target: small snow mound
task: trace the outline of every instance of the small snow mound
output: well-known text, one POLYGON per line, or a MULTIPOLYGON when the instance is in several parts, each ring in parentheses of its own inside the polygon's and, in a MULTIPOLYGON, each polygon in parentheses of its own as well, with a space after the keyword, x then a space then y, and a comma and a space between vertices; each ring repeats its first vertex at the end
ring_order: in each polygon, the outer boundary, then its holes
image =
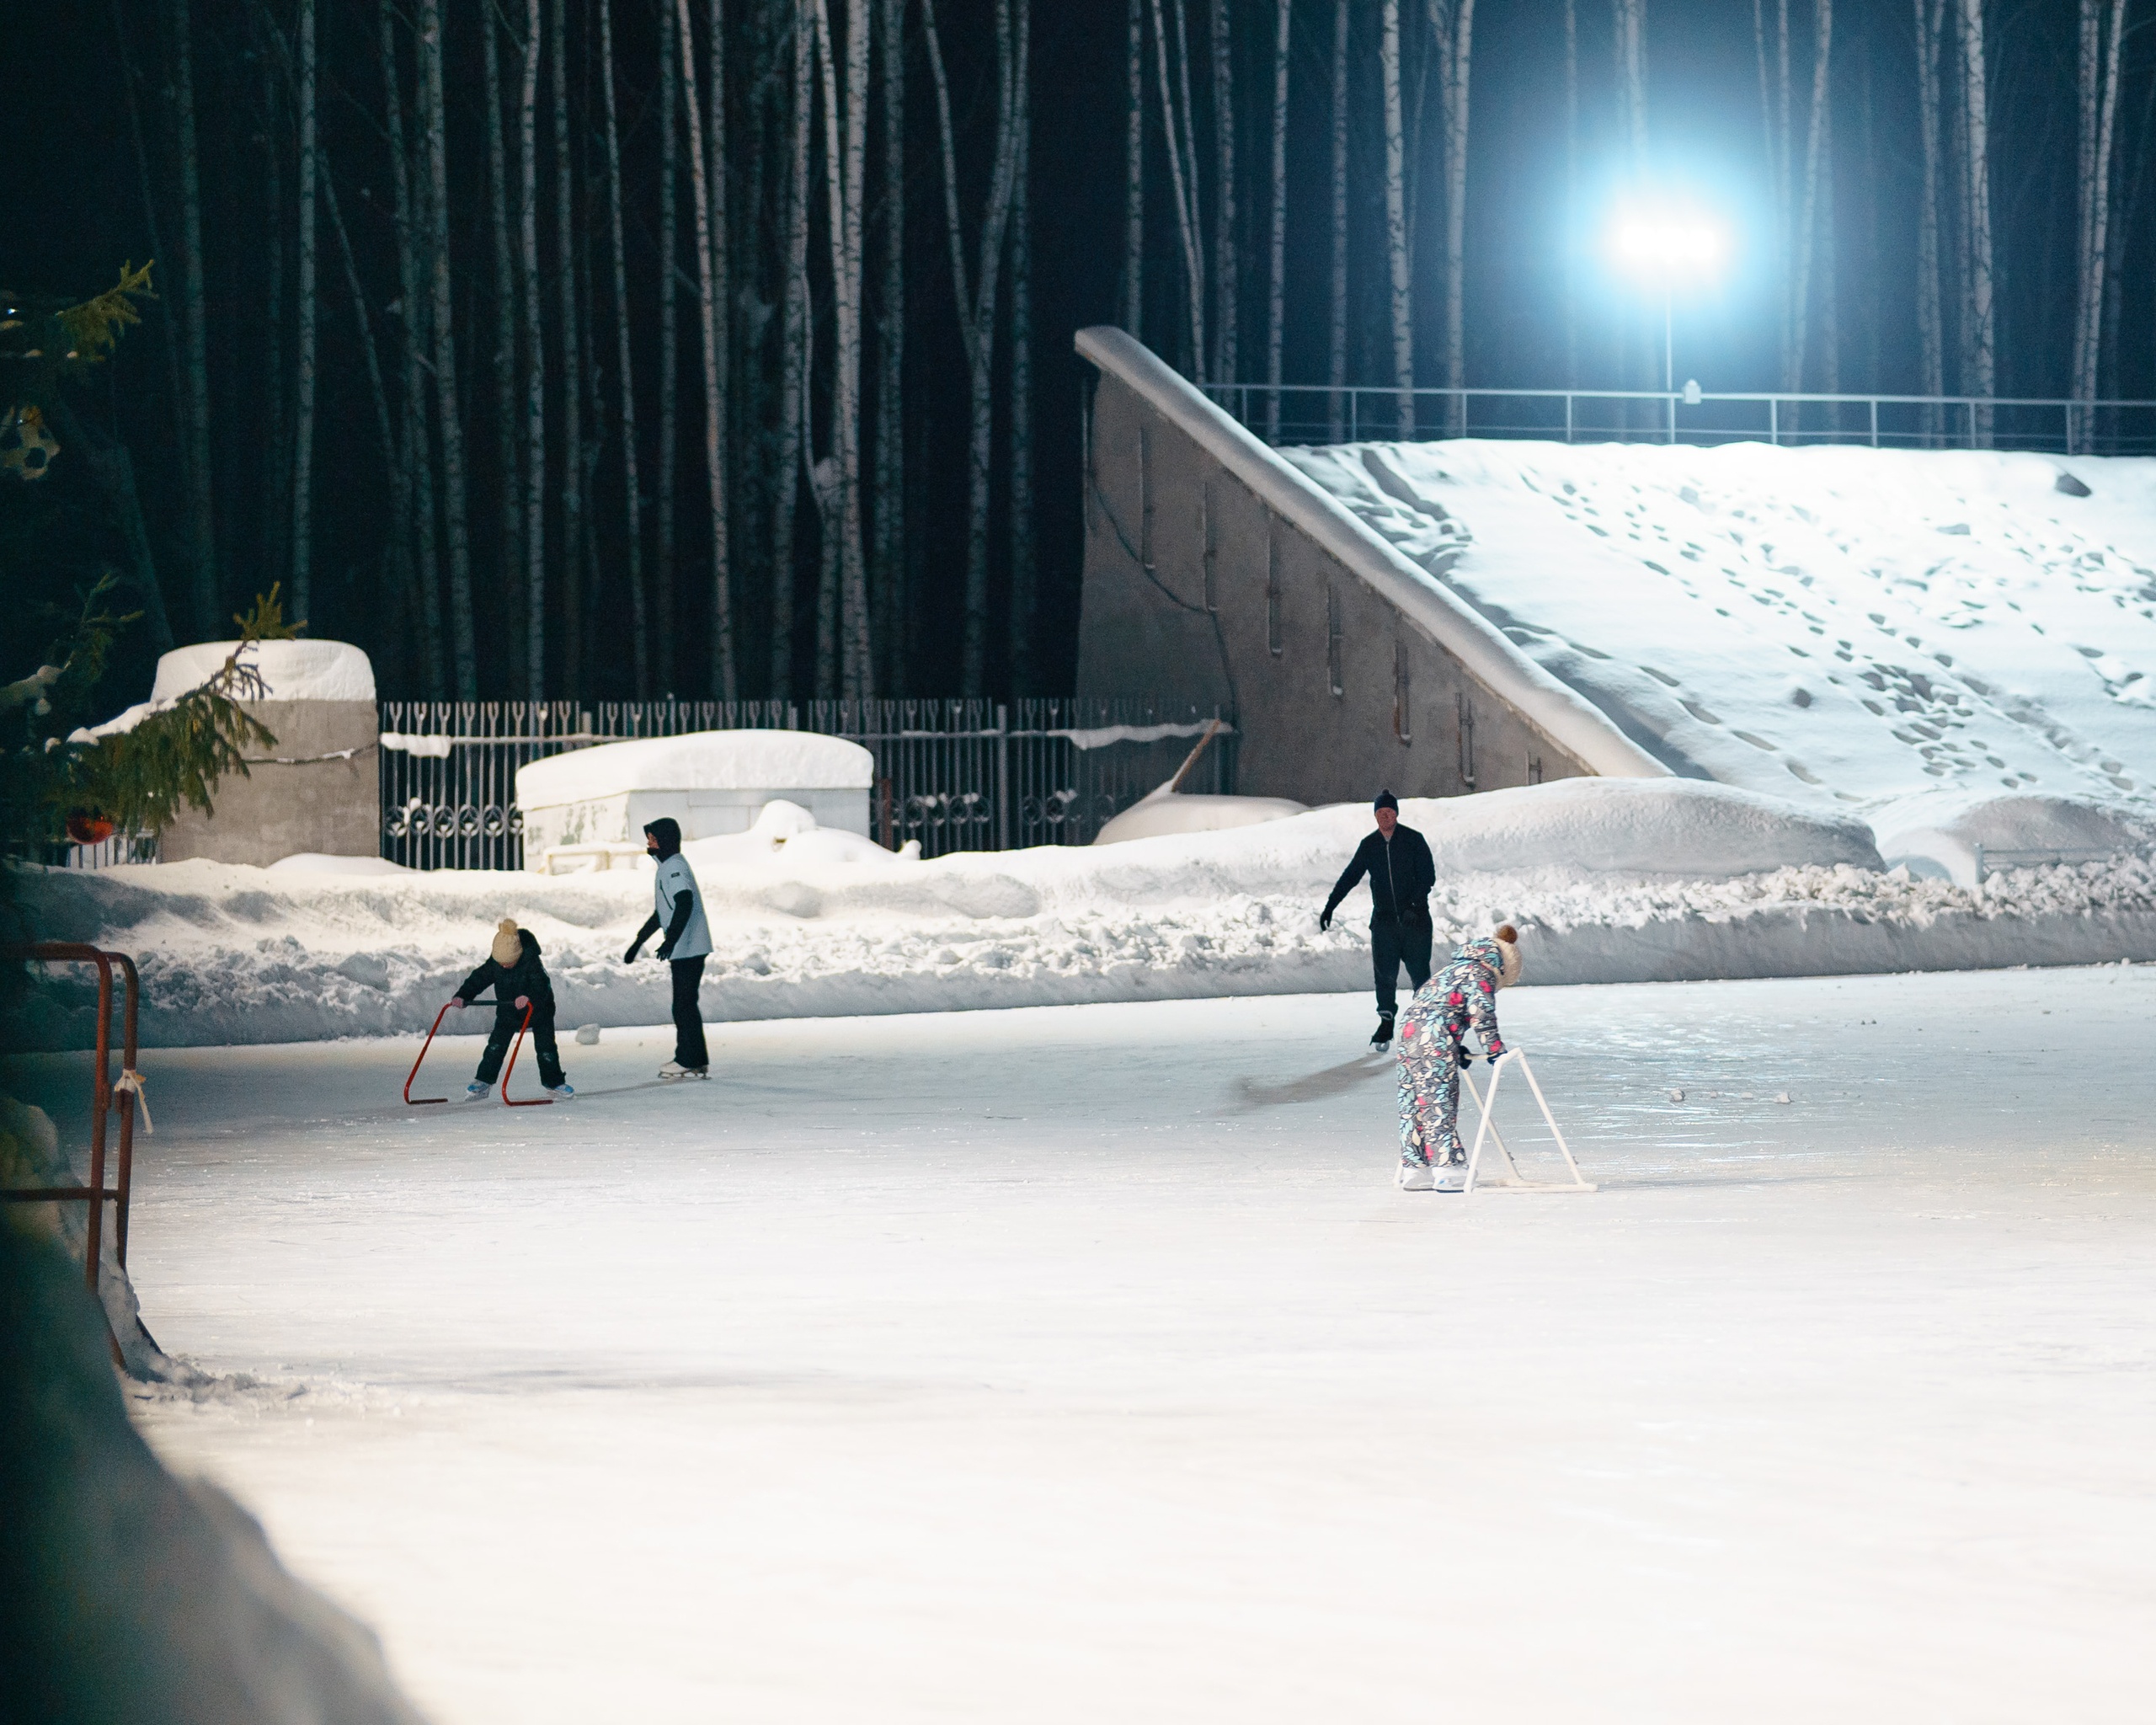
POLYGON ((820 826, 811 812, 790 801, 776 798, 763 805, 754 825, 745 832, 686 841, 681 851, 701 878, 707 873, 717 876, 746 869, 781 870, 791 875, 808 868, 885 866, 920 861, 919 841, 910 841, 896 853, 858 834, 820 826))
POLYGON ((867 789, 873 779, 873 757, 867 749, 838 738, 795 731, 738 730, 704 732, 603 745, 556 756, 518 769, 517 800, 526 809, 611 797, 637 790, 867 789))
POLYGON ((1582 778, 1447 799, 1408 799, 1401 816, 1428 838, 1439 873, 1518 873, 1545 868, 1695 879, 1724 879, 1789 867, 1844 865, 1875 872, 1885 867, 1867 826, 1857 820, 1801 806, 1777 798, 1703 781, 1582 778))
POLYGON ((1280 820, 1307 812, 1307 805, 1285 798, 1155 792, 1104 824, 1091 843, 1107 845, 1163 836, 1224 830, 1280 820))
POLYGON ((1907 868, 1913 878, 1950 880, 1964 886, 1974 886, 1983 875, 1998 868, 2084 862, 2147 852, 2150 833, 2123 809, 2080 798, 2009 794, 1993 798, 1913 799, 1881 815, 1876 822, 1881 851, 1892 864, 1907 868))
MULTIPOLYGON (((313 640, 275 640, 255 643, 246 661, 260 673, 268 689, 266 699, 373 702, 377 695, 371 661, 364 651, 347 643, 313 640)), ((227 641, 198 644, 174 649, 160 656, 151 698, 152 704, 173 700, 205 683, 219 670, 239 644, 227 641)))
POLYGON ((351 856, 307 852, 292 854, 268 865, 268 872, 278 872, 360 875, 402 875, 416 872, 391 860, 378 857, 351 856))

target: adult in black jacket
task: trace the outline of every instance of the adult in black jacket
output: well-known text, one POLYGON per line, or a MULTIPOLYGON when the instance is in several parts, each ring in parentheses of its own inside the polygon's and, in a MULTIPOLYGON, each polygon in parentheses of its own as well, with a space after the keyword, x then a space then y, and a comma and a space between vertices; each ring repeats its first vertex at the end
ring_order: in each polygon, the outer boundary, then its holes
POLYGON ((1373 804, 1376 830, 1365 837, 1334 888, 1320 916, 1321 929, 1329 928, 1333 911, 1348 894, 1367 877, 1373 900, 1370 928, 1374 985, 1380 1021, 1370 1045, 1380 1049, 1390 1044, 1396 1012, 1397 972, 1404 963, 1414 990, 1427 983, 1431 971, 1433 925, 1428 900, 1435 884, 1434 862, 1426 841, 1417 831, 1398 824, 1398 801, 1389 789, 1380 793, 1373 804))
POLYGON ((494 1024, 468 1095, 483 1095, 496 1081, 506 1051, 523 1022, 527 1002, 531 1012, 531 1033, 542 1087, 561 1097, 573 1094, 562 1070, 556 1034, 554 996, 536 936, 505 917, 496 928, 488 958, 460 985, 451 1004, 459 1007, 477 1002, 478 996, 491 985, 495 991, 494 1024))

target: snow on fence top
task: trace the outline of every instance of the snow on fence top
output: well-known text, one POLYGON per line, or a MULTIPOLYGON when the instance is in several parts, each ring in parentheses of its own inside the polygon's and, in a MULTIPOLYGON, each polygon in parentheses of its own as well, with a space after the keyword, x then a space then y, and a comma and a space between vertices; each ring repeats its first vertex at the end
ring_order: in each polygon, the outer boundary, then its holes
POLYGON ((517 773, 517 800, 525 809, 612 797, 638 790, 714 790, 868 789, 873 778, 873 756, 857 744, 814 733, 771 729, 702 732, 604 745, 559 755, 521 767, 517 773))
MULTIPOLYGON (((319 640, 272 640, 256 643, 247 661, 262 674, 269 699, 374 702, 377 692, 370 660, 364 651, 346 643, 319 640)), ((151 704, 170 702, 202 685, 219 670, 238 644, 228 641, 195 644, 163 654, 158 661, 151 704)))
POLYGON ((1461 441, 1284 450, 1283 456, 1383 539, 1678 772, 1869 814, 1881 834, 2002 798, 2052 794, 2113 804, 2145 802, 2156 785, 2156 461, 1963 451, 1461 441))

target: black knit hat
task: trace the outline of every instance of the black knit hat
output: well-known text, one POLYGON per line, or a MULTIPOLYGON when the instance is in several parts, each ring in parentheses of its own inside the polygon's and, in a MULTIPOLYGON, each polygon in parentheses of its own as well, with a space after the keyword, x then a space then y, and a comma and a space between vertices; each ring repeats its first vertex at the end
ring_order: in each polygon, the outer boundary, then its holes
POLYGON ((1398 800, 1391 791, 1388 788, 1380 791, 1374 803, 1374 811, 1390 809, 1397 814, 1399 807, 1398 800))
POLYGON ((670 857, 680 852, 681 842, 680 830, 677 822, 670 817, 660 817, 645 825, 643 831, 657 841, 657 852, 661 859, 670 857))

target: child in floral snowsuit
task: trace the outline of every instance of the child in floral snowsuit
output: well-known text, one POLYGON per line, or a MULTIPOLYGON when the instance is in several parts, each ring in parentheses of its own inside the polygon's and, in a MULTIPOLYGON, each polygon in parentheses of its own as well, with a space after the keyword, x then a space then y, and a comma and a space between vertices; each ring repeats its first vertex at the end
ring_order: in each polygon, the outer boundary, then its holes
POLYGON ((1515 929, 1508 923, 1501 925, 1492 938, 1470 940, 1416 995, 1406 1010, 1397 1047, 1400 1066, 1399 1109, 1401 1157, 1401 1183, 1410 1189, 1431 1189, 1433 1162, 1463 1167, 1468 1157, 1457 1128, 1460 1067, 1471 1056, 1462 1049, 1463 1035, 1471 1027, 1479 1032, 1484 1053, 1493 1060, 1507 1050, 1496 1022, 1495 991, 1517 980, 1521 971, 1515 929))

